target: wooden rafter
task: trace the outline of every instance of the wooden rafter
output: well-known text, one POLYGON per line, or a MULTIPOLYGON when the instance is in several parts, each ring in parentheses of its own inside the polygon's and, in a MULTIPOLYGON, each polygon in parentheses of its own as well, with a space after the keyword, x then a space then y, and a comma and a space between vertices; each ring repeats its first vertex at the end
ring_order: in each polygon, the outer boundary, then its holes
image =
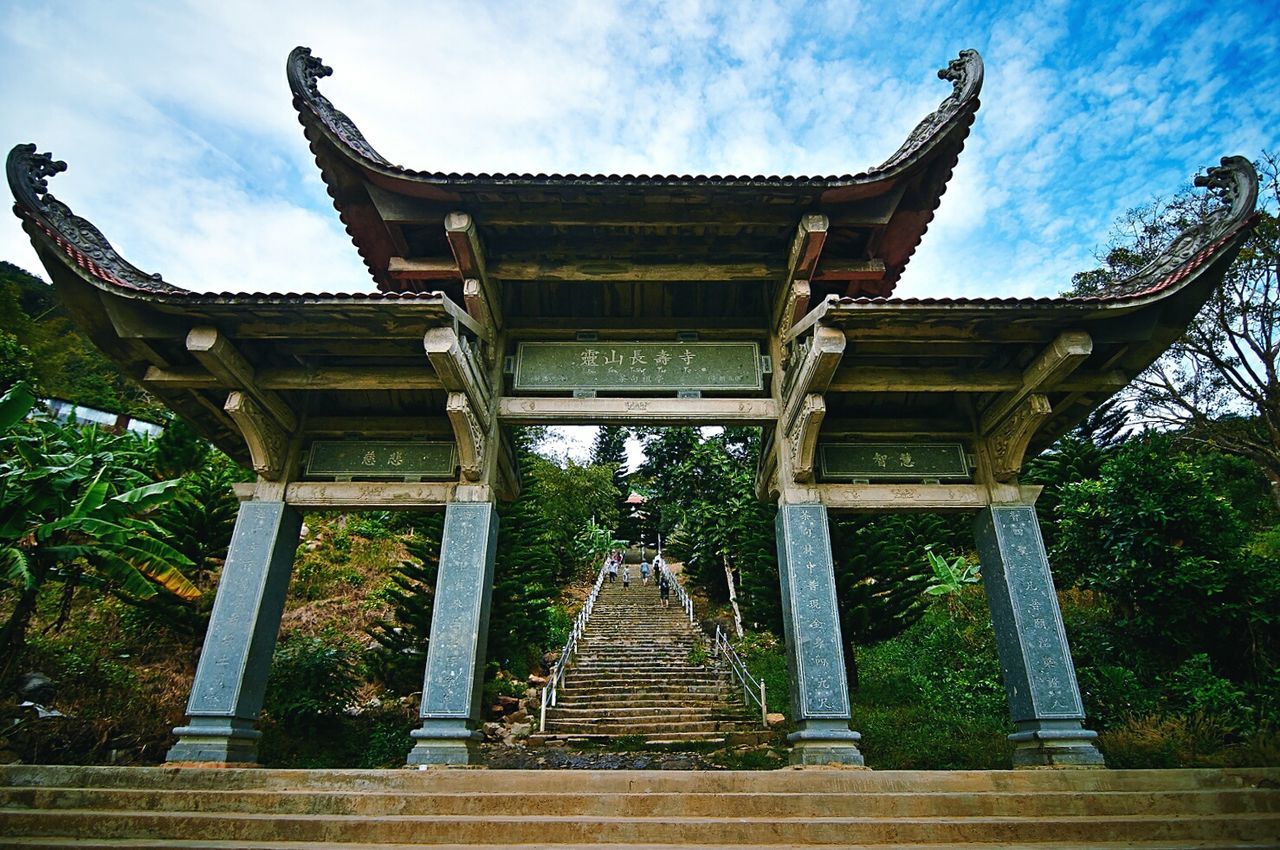
POLYGON ((829 226, 828 217, 818 214, 810 214, 802 217, 791 245, 785 275, 781 281, 774 302, 772 313, 772 327, 782 337, 808 310, 810 291, 809 280, 816 271, 829 226))
POLYGON ((486 258, 478 231, 473 217, 464 212, 450 212, 444 219, 445 233, 459 272, 464 281, 476 281, 471 295, 464 294, 468 310, 475 319, 488 325, 496 332, 503 324, 501 301, 497 287, 486 269, 486 258))
MULTIPOLYGON (((266 368, 256 371, 256 384, 264 390, 438 390, 444 388, 440 378, 432 371, 423 367, 381 367, 266 368)), ((218 377, 203 369, 165 369, 151 366, 142 379, 148 387, 180 389, 211 389, 225 386, 218 377)))

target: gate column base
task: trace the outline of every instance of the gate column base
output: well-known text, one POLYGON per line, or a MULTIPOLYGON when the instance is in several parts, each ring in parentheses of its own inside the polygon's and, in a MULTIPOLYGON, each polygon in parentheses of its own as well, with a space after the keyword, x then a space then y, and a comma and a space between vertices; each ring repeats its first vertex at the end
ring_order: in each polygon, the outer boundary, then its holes
POLYGON ((431 720, 409 733, 417 741, 405 760, 409 766, 442 766, 475 764, 479 752, 478 745, 482 737, 479 732, 467 728, 467 721, 431 720))
POLYGON ((257 748, 261 733, 253 727, 255 722, 236 718, 191 717, 188 725, 173 730, 180 740, 167 752, 166 764, 202 764, 253 767, 257 766, 257 748))
POLYGON ((1015 744, 1012 760, 1016 769, 1056 768, 1105 768, 1104 759, 1095 744, 1096 732, 1084 729, 1079 721, 1031 721, 1018 724, 1020 730, 1009 736, 1009 740, 1015 744))
POLYGON ((793 765, 816 765, 833 764, 864 767, 864 759, 857 745, 862 736, 857 732, 850 730, 846 721, 832 721, 810 720, 802 723, 802 728, 786 737, 791 746, 788 762, 793 765))

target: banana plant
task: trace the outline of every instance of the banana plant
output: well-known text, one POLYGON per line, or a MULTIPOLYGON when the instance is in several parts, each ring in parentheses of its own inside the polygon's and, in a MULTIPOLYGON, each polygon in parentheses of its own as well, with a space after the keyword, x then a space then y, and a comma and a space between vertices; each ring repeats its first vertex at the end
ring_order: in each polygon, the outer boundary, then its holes
MULTIPOLYGON (((934 596, 944 596, 958 593, 965 585, 974 584, 980 581, 979 564, 969 561, 964 555, 958 555, 950 562, 933 552, 931 546, 926 546, 925 551, 926 559, 934 573, 924 593, 934 596)), ((925 575, 911 578, 930 578, 925 575)))
POLYGON ((6 592, 17 594, 17 603, 0 633, 0 652, 4 657, 0 680, 6 678, 20 653, 39 592, 48 582, 62 580, 64 588, 63 613, 68 612, 71 594, 84 577, 129 601, 147 600, 165 592, 189 602, 201 594, 182 572, 195 565, 166 541, 166 534, 149 514, 174 496, 179 480, 154 482, 138 466, 141 456, 135 437, 102 433, 93 427, 82 431, 47 421, 20 424, 36 404, 29 389, 17 384, 0 398, 0 427, 6 431, 0 439, 0 579, 6 592))

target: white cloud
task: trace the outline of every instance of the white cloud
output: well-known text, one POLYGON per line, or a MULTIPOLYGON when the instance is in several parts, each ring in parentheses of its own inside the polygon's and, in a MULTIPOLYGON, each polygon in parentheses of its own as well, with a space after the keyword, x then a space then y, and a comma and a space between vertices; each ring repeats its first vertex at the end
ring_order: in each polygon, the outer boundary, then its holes
MULTIPOLYGON (((157 4, 16 0, 0 11, 0 135, 10 143, 32 140, 71 163, 53 191, 94 222, 139 266, 196 289, 349 290, 369 288, 369 279, 329 203, 290 105, 283 64, 290 47, 307 43, 336 70, 321 86, 389 159, 429 171, 852 173, 884 160, 948 89, 931 74, 962 47, 978 47, 988 64, 983 108, 939 213, 900 287, 901 294, 1050 294, 1066 286, 1120 211, 1159 193, 1171 193, 1216 155, 1275 147, 1280 108, 1271 90, 1280 67, 1280 38, 1244 0, 1191 9, 1175 3, 1028 3, 998 11, 980 3, 875 5, 862 3, 621 3, 361 4, 358 17, 347 4, 226 2, 157 4)), ((34 269, 35 259, 15 223, 0 229, 0 256, 34 269)))

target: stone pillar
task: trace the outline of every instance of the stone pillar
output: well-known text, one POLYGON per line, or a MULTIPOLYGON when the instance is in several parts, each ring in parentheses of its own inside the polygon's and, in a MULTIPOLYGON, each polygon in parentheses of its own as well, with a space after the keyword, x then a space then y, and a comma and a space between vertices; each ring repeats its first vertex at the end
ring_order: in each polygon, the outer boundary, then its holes
POLYGON ((820 504, 781 504, 775 523, 793 714, 798 730, 787 737, 793 746, 790 759, 793 764, 823 764, 832 762, 861 766, 864 760, 857 746, 861 734, 850 730, 850 706, 846 680, 826 508, 820 504))
POLYGON ((1012 718, 1018 731, 1008 737, 1015 743, 1014 767, 1102 767, 1104 759, 1094 743, 1098 733, 1083 728, 1084 711, 1035 509, 1031 505, 993 506, 980 512, 975 521, 975 534, 1012 718))
POLYGON ((173 729, 179 740, 166 755, 169 762, 251 765, 256 762, 259 733, 254 727, 261 708, 300 531, 301 515, 282 501, 248 501, 241 504, 188 703, 188 725, 173 729))
POLYGON ((420 712, 422 726, 410 734, 418 740, 406 759, 410 765, 466 764, 472 761, 480 733, 472 728, 478 722, 485 661, 498 522, 495 504, 487 502, 454 502, 447 505, 420 712))

